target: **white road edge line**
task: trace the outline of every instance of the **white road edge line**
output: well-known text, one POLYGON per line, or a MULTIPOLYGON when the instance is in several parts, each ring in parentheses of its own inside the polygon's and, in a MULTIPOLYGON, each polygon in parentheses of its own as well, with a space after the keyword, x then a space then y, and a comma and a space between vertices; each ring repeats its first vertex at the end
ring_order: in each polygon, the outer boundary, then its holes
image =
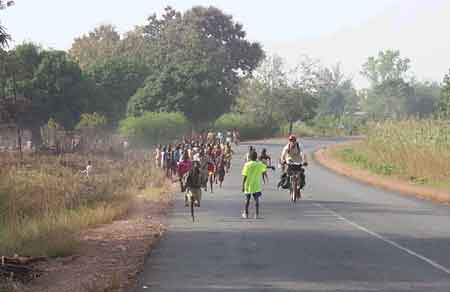
POLYGON ((372 236, 381 240, 384 242, 389 244, 405 252, 410 255, 419 259, 427 263, 433 267, 449 275, 450 275, 450 269, 445 267, 430 259, 420 254, 389 239, 354 222, 344 217, 338 213, 318 203, 313 203, 318 207, 329 212, 350 225, 368 234, 372 235, 372 236))

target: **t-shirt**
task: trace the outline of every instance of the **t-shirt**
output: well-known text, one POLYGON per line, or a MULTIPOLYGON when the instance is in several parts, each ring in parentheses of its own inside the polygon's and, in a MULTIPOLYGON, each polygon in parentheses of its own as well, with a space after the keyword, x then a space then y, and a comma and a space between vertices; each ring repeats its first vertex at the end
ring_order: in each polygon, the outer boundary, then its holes
POLYGON ((186 186, 189 188, 193 188, 198 189, 196 188, 201 188, 202 182, 200 171, 201 170, 197 167, 193 167, 189 172, 186 183, 186 186))
POLYGON ((182 176, 188 172, 189 172, 192 167, 192 162, 189 160, 182 160, 182 161, 178 163, 178 172, 180 176, 182 176))
POLYGON ((244 193, 247 194, 252 194, 256 193, 261 192, 262 188, 261 187, 261 177, 263 173, 267 171, 267 166, 259 161, 252 161, 245 163, 245 164, 242 171, 242 175, 247 177, 244 187, 244 193))

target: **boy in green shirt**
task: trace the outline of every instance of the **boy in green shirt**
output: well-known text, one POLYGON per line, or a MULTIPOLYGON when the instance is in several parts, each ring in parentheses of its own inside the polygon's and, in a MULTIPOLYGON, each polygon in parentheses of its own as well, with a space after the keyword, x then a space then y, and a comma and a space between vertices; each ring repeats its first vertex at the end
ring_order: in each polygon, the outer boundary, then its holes
POLYGON ((267 166, 263 163, 257 160, 257 153, 254 149, 249 155, 250 161, 245 164, 243 168, 242 173, 243 177, 242 190, 246 197, 245 210, 241 217, 248 219, 248 210, 251 197, 253 197, 255 201, 255 205, 256 211, 255 218, 259 218, 259 199, 262 195, 261 181, 262 175, 267 171, 267 166))

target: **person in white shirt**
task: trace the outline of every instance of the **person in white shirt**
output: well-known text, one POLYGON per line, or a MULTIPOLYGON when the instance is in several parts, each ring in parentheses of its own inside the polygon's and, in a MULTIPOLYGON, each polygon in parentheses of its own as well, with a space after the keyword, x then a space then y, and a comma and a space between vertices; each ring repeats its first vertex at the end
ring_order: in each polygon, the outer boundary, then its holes
POLYGON ((92 171, 92 162, 89 160, 85 169, 86 170, 81 171, 83 172, 81 173, 86 175, 86 177, 89 177, 92 171))

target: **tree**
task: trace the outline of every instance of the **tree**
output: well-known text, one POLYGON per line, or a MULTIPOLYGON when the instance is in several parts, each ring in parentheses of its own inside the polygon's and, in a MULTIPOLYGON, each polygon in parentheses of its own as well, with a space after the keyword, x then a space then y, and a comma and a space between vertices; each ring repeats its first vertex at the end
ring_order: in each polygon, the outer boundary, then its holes
POLYGON ((137 116, 146 111, 181 111, 196 125, 207 122, 212 121, 230 108, 237 96, 240 82, 244 77, 249 76, 256 67, 263 56, 263 52, 259 44, 246 41, 242 25, 233 21, 232 17, 213 7, 195 7, 182 14, 168 7, 160 20, 154 16, 149 19, 149 23, 144 29, 146 38, 151 42, 153 58, 150 68, 150 73, 144 84, 130 100, 128 107, 128 114, 137 116))
POLYGON ((381 119, 388 118, 398 118, 408 114, 406 104, 409 97, 412 96, 414 91, 409 82, 405 81, 406 75, 409 69, 410 60, 406 58, 401 58, 399 51, 386 50, 379 53, 377 57, 369 57, 367 62, 363 66, 362 75, 366 77, 371 83, 371 87, 368 93, 365 103, 366 111, 370 113, 373 118, 381 119))
POLYGON ((369 91, 365 104, 365 108, 372 118, 377 119, 396 119, 408 115, 406 103, 409 97, 413 95, 414 91, 410 84, 401 79, 396 80, 388 80, 376 86, 369 91))
POLYGON ((449 72, 444 78, 441 91, 441 95, 438 107, 439 111, 439 115, 443 117, 448 118, 450 117, 450 69, 449 72))
MULTIPOLYGON (((0 49, 8 45, 8 41, 11 40, 11 36, 7 33, 5 28, 1 25, 0 26, 0 49)), ((9 1, 0 0, 0 10, 2 10, 13 5, 14 5, 14 1, 7 0, 9 1)))
POLYGON ((318 115, 332 115, 336 117, 342 116, 346 113, 353 113, 359 108, 359 99, 351 79, 346 77, 342 72, 340 64, 338 64, 330 68, 322 68, 319 73, 319 93, 318 91, 319 102, 318 115))
POLYGON ((57 123, 67 129, 73 128, 80 118, 81 113, 86 112, 89 108, 94 109, 96 104, 94 93, 93 85, 82 73, 80 68, 77 63, 70 59, 66 53, 62 51, 43 51, 41 55, 42 60, 34 73, 29 94, 32 98, 32 111, 33 123, 37 125, 41 125, 53 117, 57 123))
POLYGON ((291 87, 287 86, 278 91, 280 101, 280 105, 281 111, 285 119, 289 124, 289 133, 292 133, 293 129, 293 125, 295 122, 300 120, 305 121, 311 119, 315 116, 318 103, 317 97, 310 92, 300 87, 291 87))
POLYGON ((423 118, 429 117, 437 112, 439 105, 441 94, 441 88, 439 84, 435 82, 419 82, 414 80, 410 82, 413 91, 412 95, 408 97, 405 101, 406 112, 410 115, 414 115, 423 118))
POLYGON ((410 68, 410 59, 406 58, 401 58, 400 51, 396 50, 387 50, 385 51, 380 51, 377 57, 369 57, 366 63, 364 63, 363 68, 361 74, 365 77, 371 82, 372 86, 378 85, 388 81, 404 79, 407 72, 410 68))
POLYGON ((120 45, 121 36, 112 25, 102 25, 87 34, 75 39, 69 52, 70 55, 79 63, 81 68, 85 69, 99 61, 111 58, 117 55, 119 45, 120 45))
POLYGON ((284 62, 282 58, 276 55, 273 56, 265 58, 261 65, 254 72, 254 78, 245 80, 241 83, 240 94, 236 106, 237 111, 251 116, 254 120, 266 125, 273 125, 275 121, 278 121, 282 118, 279 110, 279 96, 278 92, 287 82, 287 73, 284 67, 284 62))
POLYGON ((142 85, 148 72, 146 65, 130 57, 129 58, 118 56, 119 57, 112 58, 98 62, 90 66, 87 75, 95 84, 104 96, 103 103, 100 107, 114 125, 117 125, 120 120, 125 118, 127 105, 129 99, 142 85))

